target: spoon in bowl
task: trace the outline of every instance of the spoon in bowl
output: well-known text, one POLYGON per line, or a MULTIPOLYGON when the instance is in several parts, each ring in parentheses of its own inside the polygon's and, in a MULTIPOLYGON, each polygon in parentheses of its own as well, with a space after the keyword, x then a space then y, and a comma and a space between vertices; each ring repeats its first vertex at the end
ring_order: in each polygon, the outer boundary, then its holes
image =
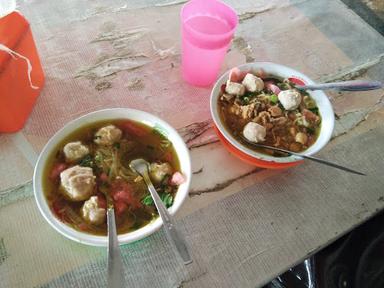
POLYGON ((353 80, 351 81, 347 81, 328 83, 315 84, 301 85, 295 85, 295 89, 296 88, 300 90, 328 90, 332 89, 340 91, 363 91, 379 89, 383 88, 383 84, 379 81, 369 81, 357 80, 353 80))
POLYGON ((148 173, 149 167, 149 163, 143 159, 135 159, 130 162, 129 166, 131 170, 142 176, 145 182, 153 200, 161 218, 164 224, 165 229, 168 240, 177 251, 181 257, 185 265, 192 263, 192 260, 184 240, 177 230, 174 222, 171 216, 160 198, 149 177, 148 173))
POLYGON ((108 237, 108 275, 107 280, 108 288, 121 288, 125 287, 125 283, 123 271, 123 267, 121 255, 118 243, 117 233, 115 219, 115 215, 113 205, 111 201, 108 201, 107 217, 108 237))
POLYGON ((351 173, 359 175, 366 176, 366 174, 340 165, 326 160, 311 156, 299 154, 285 149, 275 147, 262 144, 249 141, 249 140, 244 137, 240 138, 242 139, 249 144, 256 147, 261 148, 267 149, 287 154, 290 156, 296 156, 297 158, 306 159, 319 163, 339 169, 351 173))

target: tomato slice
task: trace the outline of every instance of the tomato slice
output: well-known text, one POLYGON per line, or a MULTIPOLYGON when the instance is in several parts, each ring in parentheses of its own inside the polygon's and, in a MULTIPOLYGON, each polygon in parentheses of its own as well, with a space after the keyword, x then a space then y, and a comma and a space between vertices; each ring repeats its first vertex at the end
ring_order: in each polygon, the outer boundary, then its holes
POLYGON ((134 191, 132 186, 126 182, 122 180, 118 180, 111 184, 111 192, 112 200, 113 198, 115 204, 118 202, 122 202, 130 206, 135 209, 139 208, 142 206, 140 200, 135 197, 133 193, 134 191))
POLYGON ((172 152, 169 151, 165 153, 163 157, 164 161, 171 163, 173 162, 173 156, 172 152))
POLYGON ((121 129, 127 134, 133 136, 142 137, 148 134, 148 131, 144 128, 141 127, 134 123, 130 121, 124 121, 120 126, 121 129))
POLYGON ((80 223, 79 225, 78 223, 78 228, 83 231, 87 231, 88 229, 88 225, 85 223, 80 223))
POLYGON ((114 208, 117 216, 121 216, 126 210, 128 207, 129 206, 125 203, 120 201, 121 202, 114 202, 114 208))
POLYGON ((288 79, 289 81, 294 83, 298 85, 305 85, 305 84, 304 80, 300 79, 296 77, 289 77, 288 79))
POLYGON ((66 215, 66 209, 64 200, 60 199, 56 199, 52 204, 52 208, 53 212, 61 221, 65 222, 69 222, 66 215))
POLYGON ((108 177, 106 173, 104 172, 103 172, 99 175, 99 179, 103 182, 107 182, 108 181, 108 177))
POLYGON ((130 193, 126 191, 120 190, 121 191, 116 191, 113 195, 113 200, 118 201, 127 202, 128 204, 131 200, 131 196, 130 193))
POLYGON ((185 177, 179 172, 175 172, 172 176, 170 180, 169 179, 169 184, 173 186, 177 186, 180 185, 186 181, 185 177))
POLYGON ((67 168, 67 164, 63 163, 55 163, 55 164, 52 169, 50 173, 49 178, 53 181, 57 180, 61 172, 65 170, 67 168))
POLYGON ((102 208, 106 209, 107 207, 106 199, 104 195, 100 193, 98 193, 97 196, 98 204, 100 208, 102 208))
POLYGON ((62 214, 63 205, 62 201, 56 200, 52 203, 52 208, 54 213, 55 213, 56 216, 60 217, 61 212, 62 214))

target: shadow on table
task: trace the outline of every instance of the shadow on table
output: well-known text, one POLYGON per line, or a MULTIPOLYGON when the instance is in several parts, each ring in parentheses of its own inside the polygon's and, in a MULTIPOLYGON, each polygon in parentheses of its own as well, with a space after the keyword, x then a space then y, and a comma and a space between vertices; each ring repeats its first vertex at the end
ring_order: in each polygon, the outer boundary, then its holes
POLYGON ((384 288, 384 211, 333 243, 302 263, 290 269, 267 284, 262 288, 369 288, 384 288))
POLYGON ((366 22, 376 30, 384 36, 384 6, 382 0, 340 0, 362 18, 366 22))

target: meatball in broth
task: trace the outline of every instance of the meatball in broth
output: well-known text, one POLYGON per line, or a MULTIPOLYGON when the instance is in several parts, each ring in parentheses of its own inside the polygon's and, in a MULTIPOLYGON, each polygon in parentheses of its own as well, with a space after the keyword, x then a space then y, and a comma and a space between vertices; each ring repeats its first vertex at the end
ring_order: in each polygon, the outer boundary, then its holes
POLYGON ((222 88, 218 100, 219 114, 223 124, 233 137, 242 144, 253 150, 278 157, 285 155, 270 150, 252 146, 249 142, 259 143, 296 152, 302 152, 315 143, 319 134, 321 126, 321 117, 315 101, 309 93, 296 89, 295 84, 288 79, 283 79, 267 74, 263 71, 250 72, 246 73, 234 68, 229 74, 229 78, 222 88))
POLYGON ((109 206, 114 206, 118 233, 122 234, 141 228, 158 217, 153 201, 141 176, 132 171, 129 167, 130 161, 141 157, 150 163, 150 176, 155 188, 166 206, 172 206, 178 187, 186 180, 180 170, 179 161, 172 143, 156 128, 149 127, 143 124, 127 120, 114 120, 94 123, 80 128, 69 135, 57 146, 55 152, 50 156, 44 171, 43 188, 50 209, 59 220, 77 230, 96 235, 107 235, 106 211, 109 206))

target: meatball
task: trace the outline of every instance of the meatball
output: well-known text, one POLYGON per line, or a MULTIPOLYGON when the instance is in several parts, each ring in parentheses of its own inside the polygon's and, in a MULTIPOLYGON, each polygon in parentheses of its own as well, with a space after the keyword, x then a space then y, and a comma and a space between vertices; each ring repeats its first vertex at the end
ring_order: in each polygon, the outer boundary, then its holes
POLYGON ((262 79, 250 73, 247 73, 242 82, 242 83, 248 91, 253 92, 262 91, 264 88, 264 83, 262 79))
POLYGON ((170 176, 173 173, 171 165, 167 162, 163 163, 151 163, 150 166, 150 175, 149 175, 152 181, 157 184, 162 182, 164 178, 168 175, 170 176))
POLYGON ((83 219, 88 222, 95 225, 99 225, 105 222, 106 214, 106 209, 99 206, 98 198, 97 196, 93 196, 88 199, 90 200, 85 201, 82 207, 81 212, 83 219))
POLYGON ((82 201, 87 199, 93 194, 93 190, 95 183, 95 177, 91 168, 87 167, 82 167, 77 165, 67 169, 60 173, 62 193, 68 198, 73 201, 82 201))
POLYGON ((300 93, 296 90, 290 89, 292 90, 286 90, 282 91, 278 94, 278 98, 281 103, 286 110, 294 110, 298 108, 301 102, 301 97, 300 93))
POLYGON ((71 142, 65 145, 63 149, 63 151, 65 155, 66 160, 69 162, 73 162, 82 158, 88 154, 89 154, 89 150, 87 146, 83 145, 80 141, 75 141, 77 142, 71 142))
POLYGON ((243 95, 245 92, 245 86, 239 83, 233 82, 232 83, 229 79, 226 84, 225 91, 227 93, 233 95, 243 95))
POLYGON ((122 133, 120 129, 113 125, 109 125, 101 128, 96 132, 94 142, 97 144, 105 146, 110 146, 121 139, 122 133))
POLYGON ((252 142, 256 143, 264 141, 266 136, 266 128, 259 124, 254 122, 250 122, 246 124, 243 130, 243 134, 246 139, 252 142))

